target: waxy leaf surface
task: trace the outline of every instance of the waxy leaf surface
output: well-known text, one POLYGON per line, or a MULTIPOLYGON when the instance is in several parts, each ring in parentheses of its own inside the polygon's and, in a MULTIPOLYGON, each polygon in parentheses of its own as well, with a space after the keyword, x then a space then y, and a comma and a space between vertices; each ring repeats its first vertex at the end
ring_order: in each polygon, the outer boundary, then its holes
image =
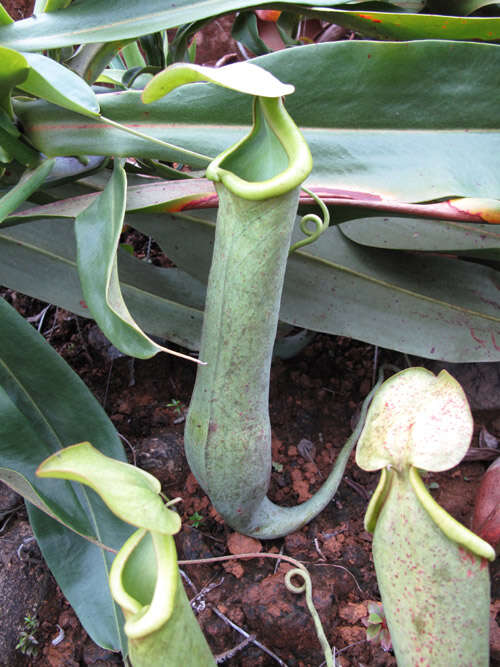
MULTIPOLYGON (((365 248, 351 242, 336 228, 328 228, 317 242, 295 252, 289 258, 279 319, 295 326, 346 336, 431 358, 492 360, 500 356, 500 319, 498 315, 499 301, 496 270, 446 257, 418 255, 365 248)), ((205 284, 209 271, 215 223, 214 211, 194 212, 144 216, 138 213, 128 216, 131 225, 148 234, 152 235, 175 264, 205 284)), ((303 238, 297 224, 292 243, 303 238)))
MULTIPOLYGON (((313 154, 314 168, 307 184, 311 186, 369 193, 374 197, 417 202, 449 197, 499 198, 500 148, 499 103, 500 45, 430 41, 405 43, 345 42, 292 48, 253 60, 280 79, 295 86, 296 92, 286 98, 286 109, 303 132, 313 154)), ((247 134, 251 120, 251 109, 246 96, 216 86, 185 85, 157 102, 145 106, 136 91, 98 95, 103 115, 140 131, 209 156, 214 157, 247 134)), ((191 163, 194 168, 206 167, 208 160, 193 159, 108 126, 103 122, 79 116, 41 102, 15 105, 28 137, 45 155, 105 155, 150 157, 191 163)))
POLYGON ((161 483, 149 473, 127 463, 106 456, 86 441, 66 448, 50 456, 37 468, 37 476, 44 478, 58 478, 72 480, 90 486, 102 499, 114 514, 129 524, 171 536, 180 530, 181 524, 179 515, 166 508, 160 496, 161 483))
POLYGON ((404 217, 385 217, 375 216, 352 220, 341 224, 340 229, 345 236, 355 242, 366 246, 399 250, 441 252, 478 255, 498 258, 500 254, 500 229, 497 225, 479 224, 447 220, 404 217))
MULTIPOLYGON (((264 0, 167 0, 144 0, 140 3, 124 2, 120 0, 86 0, 86 3, 77 3, 63 11, 47 13, 0 27, 0 42, 13 49, 32 51, 84 43, 113 41, 135 37, 251 7, 267 4, 264 0)), ((328 7, 346 7, 345 3, 326 0, 319 9, 313 0, 288 0, 285 6, 288 10, 320 17, 338 25, 343 25, 368 36, 401 39, 441 38, 498 40, 498 19, 466 19, 457 17, 385 12, 333 10, 328 7)), ((421 3, 401 3, 393 3, 413 10, 421 8, 421 3)))

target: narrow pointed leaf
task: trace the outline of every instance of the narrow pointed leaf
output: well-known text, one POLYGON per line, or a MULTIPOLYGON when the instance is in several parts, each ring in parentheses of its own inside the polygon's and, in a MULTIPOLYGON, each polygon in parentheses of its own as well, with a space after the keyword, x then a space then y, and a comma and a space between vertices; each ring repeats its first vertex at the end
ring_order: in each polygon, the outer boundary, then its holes
POLYGON ((341 224, 340 229, 348 238, 355 242, 366 246, 390 249, 471 254, 498 258, 500 247, 500 229, 497 225, 479 224, 446 220, 405 217, 375 217, 359 218, 341 224))
POLYGON ((149 358, 162 351, 186 358, 186 356, 158 345, 143 332, 132 317, 124 301, 119 283, 116 253, 124 221, 126 190, 126 177, 124 169, 117 160, 109 183, 104 190, 75 220, 75 226, 78 255, 78 269, 86 305, 103 332, 116 347, 126 354, 140 358, 149 358))
POLYGON ((33 170, 26 172, 18 184, 11 189, 7 194, 0 198, 0 223, 12 212, 17 208, 35 191, 40 187, 52 170, 55 160, 50 159, 43 162, 33 170))
MULTIPOLYGON (((127 187, 125 209, 127 213, 138 212, 172 212, 181 210, 188 205, 199 205, 211 203, 216 207, 217 201, 214 185, 206 179, 187 179, 178 181, 166 181, 149 182, 139 185, 127 187)), ((10 216, 9 221, 16 222, 25 220, 62 217, 60 218, 74 218, 80 214, 95 201, 99 193, 90 194, 64 199, 48 204, 30 207, 10 216)))
POLYGON ((500 40, 500 18, 483 18, 476 17, 466 18, 454 16, 444 16, 428 14, 408 14, 384 12, 346 11, 322 8, 316 9, 309 13, 317 17, 335 24, 340 25, 360 33, 367 37, 378 39, 409 40, 430 39, 441 39, 490 42, 500 40))
MULTIPOLYGON (((125 460, 123 448, 114 428, 98 403, 78 377, 36 331, 2 299, 0 303, 0 376, 2 415, 0 422, 2 432, 0 456, 2 467, 13 469, 17 483, 21 474, 43 501, 60 519, 83 534, 89 534, 97 541, 115 549, 119 548, 130 533, 130 528, 113 516, 98 497, 65 481, 37 479, 34 473, 37 465, 49 454, 88 437, 103 452, 120 460, 125 460)), ((116 649, 123 647, 121 637, 121 622, 106 585, 110 560, 107 553, 32 506, 29 506, 30 519, 43 555, 65 595, 75 609, 90 635, 101 645, 116 649), (95 592, 91 600, 81 592, 90 588, 95 592), (84 578, 74 578, 74 570, 86 573, 84 578)))
POLYGON ((66 109, 88 116, 97 116, 99 112, 99 107, 95 93, 80 77, 70 70, 53 60, 40 54, 22 53, 30 68, 25 80, 17 85, 20 89, 66 109))

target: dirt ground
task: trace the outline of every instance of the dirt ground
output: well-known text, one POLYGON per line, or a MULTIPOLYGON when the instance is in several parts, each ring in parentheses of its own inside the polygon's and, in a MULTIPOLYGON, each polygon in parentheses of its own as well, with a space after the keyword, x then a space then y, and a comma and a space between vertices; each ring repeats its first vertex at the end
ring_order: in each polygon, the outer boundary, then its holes
MULTIPOLYGON (((313 583, 313 597, 331 645, 335 646, 339 666, 395 666, 394 656, 368 640, 362 620, 367 616, 367 603, 380 600, 371 555, 371 536, 363 530, 363 515, 379 475, 362 472, 351 459, 336 498, 315 520, 301 530, 280 540, 260 542, 234 534, 220 519, 187 467, 183 450, 184 415, 194 384, 195 366, 166 355, 135 363, 112 355, 92 322, 51 306, 40 329, 99 399, 126 443, 130 460, 158 477, 168 497, 180 496, 183 528, 176 540, 180 559, 188 560, 259 551, 290 556, 307 564, 313 583)), ((373 345, 319 334, 296 358, 274 361, 271 377, 270 413, 273 430, 273 472, 270 497, 281 505, 293 505, 308 499, 327 476, 339 450, 351 432, 359 405, 373 384, 375 365, 387 362, 406 368, 409 359, 396 353, 378 349, 377 361, 373 345)), ((257 558, 214 564, 183 565, 188 595, 197 599, 198 618, 214 654, 230 667, 265 667, 278 664, 294 667, 318 667, 324 660, 302 595, 294 595, 285 588, 283 578, 290 566, 283 561, 257 558), (231 622, 254 638, 231 655, 244 638, 231 622)), ((86 634, 42 561, 20 498, 3 486, 0 491, 0 667, 24 665, 59 667, 109 666, 123 663, 120 657, 96 646, 86 634), (15 649, 26 614, 38 619, 36 655, 30 657, 15 649)), ((436 500, 465 525, 470 525, 476 491, 489 460, 467 460, 450 472, 426 476, 436 500)), ((236 51, 222 20, 208 27, 198 45, 198 61, 211 64, 236 51)), ((500 665, 500 568, 498 559, 492 566, 492 665, 500 665)), ((476 401, 474 447, 484 427, 493 436, 500 437, 500 408, 476 401)), ((46 305, 5 289, 0 293, 26 317, 36 317, 46 305)), ((15 19, 30 14, 32 2, 2 2, 15 19)), ((491 396, 493 389, 482 382, 484 393, 491 396)), ((140 238, 130 240, 141 253, 140 238)))
MULTIPOLYGON (((167 356, 131 363, 125 358, 111 360, 93 323, 51 307, 42 330, 98 397, 130 448, 130 459, 159 478, 168 497, 181 496, 183 529, 177 539, 179 559, 189 560, 252 551, 281 553, 307 563, 313 580, 314 598, 330 642, 337 649, 339 665, 394 665, 393 656, 367 641, 362 620, 367 614, 367 602, 379 599, 371 555, 371 536, 363 530, 363 517, 368 498, 376 484, 377 475, 363 472, 351 461, 335 500, 307 527, 280 540, 261 542, 236 535, 221 521, 186 466, 182 445, 183 417, 194 383, 194 366, 167 356), (193 527, 193 515, 202 519, 193 527)), ((308 498, 325 478, 341 446, 349 434, 355 413, 373 380, 374 347, 346 339, 319 335, 295 359, 275 361, 272 371, 270 411, 273 428, 273 475, 270 496, 281 504, 295 504, 308 498)), ((284 588, 283 577, 290 565, 257 559, 216 564, 183 566, 195 589, 188 586, 190 597, 203 590, 204 609, 197 615, 216 656, 235 647, 243 639, 219 614, 223 614, 290 666, 318 666, 322 661, 313 627, 301 596, 295 596, 284 588)), ((3 511, 16 507, 0 537, 0 553, 10 587, 4 584, 0 595, 3 625, 12 628, 11 642, 18 636, 23 616, 30 612, 40 620, 38 657, 32 660, 18 652, 2 665, 49 665, 53 667, 115 664, 119 658, 92 645, 43 564, 35 542, 27 542, 31 533, 19 497, 1 501, 3 511), (59 627, 64 630, 65 639, 54 647, 50 642, 59 635, 59 627)), ((429 475, 426 479, 438 501, 466 525, 470 525, 475 493, 487 462, 469 461, 446 473, 429 475)), ((275 665, 277 660, 252 643, 224 663, 230 666, 275 665)), ((477 413, 475 445, 483 425, 494 435, 500 436, 500 420, 498 409, 477 413)), ((6 298, 29 318, 40 312, 46 305, 4 290, 6 298)), ((491 568, 495 617, 500 618, 500 569, 497 560, 491 568)), ((400 354, 379 350, 379 363, 407 364, 400 354)), ((492 636, 495 664, 500 664, 499 624, 494 620, 497 631, 492 636)))
MULTIPOLYGON (((376 485, 377 475, 363 472, 351 461, 335 500, 307 527, 280 540, 260 542, 239 536, 222 523, 186 466, 182 445, 183 417, 194 383, 194 366, 167 356, 131 363, 125 358, 110 360, 93 323, 51 307, 43 328, 55 346, 98 397, 130 448, 130 459, 159 478, 168 497, 181 496, 183 528, 177 539, 179 559, 188 560, 238 553, 262 551, 287 555, 307 563, 313 581, 314 599, 331 644, 337 648, 339 665, 395 665, 393 656, 367 640, 362 620, 367 614, 367 602, 379 599, 371 555, 371 536, 362 529, 367 500, 376 485), (193 526, 193 516, 202 517, 198 526, 193 526)), ((270 495, 277 503, 292 505, 307 499, 326 477, 339 450, 349 434, 355 413, 373 380, 374 347, 346 339, 319 335, 298 356, 288 361, 276 360, 272 370, 270 411, 273 428, 273 475, 270 495)), ((289 564, 259 559, 216 564, 183 566, 194 587, 187 586, 191 597, 204 590, 199 619, 215 655, 220 655, 236 646, 243 639, 218 613, 227 617, 290 666, 319 666, 322 660, 314 630, 301 595, 295 596, 284 588, 283 577, 289 564)), ((15 660, 2 665, 115 665, 118 658, 92 645, 43 564, 35 543, 25 541, 31 534, 19 498, 10 498, 17 508, 0 537, 0 552, 13 586, 0 596, 14 595, 14 608, 1 619, 18 634, 23 615, 33 612, 40 621, 38 658, 31 660, 17 652, 15 660), (65 639, 55 647, 50 643, 59 633, 58 625, 65 631, 65 639), (25 588, 34 599, 21 595, 25 588)), ((426 477, 437 500, 466 526, 470 523, 476 489, 487 464, 483 461, 467 461, 451 471, 426 477)), ((277 660, 252 643, 223 664, 244 667, 276 665, 277 660)), ((482 427, 500 437, 500 419, 498 409, 477 413, 475 446, 482 427)), ((46 305, 7 291, 4 296, 28 317, 38 314, 46 305)), ((494 614, 500 619, 500 569, 497 562, 491 566, 494 614)), ((407 364, 403 356, 380 349, 379 363, 407 364)), ((500 664, 498 632, 493 636, 494 664, 500 664)))

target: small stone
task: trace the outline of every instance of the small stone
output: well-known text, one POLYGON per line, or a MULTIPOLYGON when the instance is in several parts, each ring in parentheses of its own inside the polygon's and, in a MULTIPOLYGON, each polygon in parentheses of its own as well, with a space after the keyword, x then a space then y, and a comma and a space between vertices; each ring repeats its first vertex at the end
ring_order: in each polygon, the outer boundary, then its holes
POLYGON ((337 659, 337 665, 340 667, 350 667, 351 664, 349 660, 344 656, 339 656, 337 659))
MULTIPOLYGON (((223 563, 223 569, 228 573, 234 575, 238 579, 242 578, 244 574, 244 569, 242 565, 239 561, 228 561, 223 563)), ((222 612, 225 613, 227 612, 222 612)))
POLYGON ((247 553, 258 553, 262 551, 262 545, 259 540, 246 536, 240 534, 235 532, 228 537, 227 543, 228 549, 231 554, 236 555, 247 553))
POLYGON ((340 607, 338 612, 340 617, 344 620, 348 621, 349 623, 354 624, 360 620, 368 615, 367 607, 365 603, 356 603, 348 602, 348 603, 340 607))
POLYGON ((118 408, 118 412, 122 414, 131 414, 133 410, 133 407, 130 401, 124 400, 119 404, 118 408))
POLYGON ((328 538, 324 540, 322 548, 322 552, 328 560, 337 560, 342 554, 344 544, 345 540, 345 535, 339 534, 328 538))
POLYGON ((199 487, 196 479, 192 473, 190 473, 186 479, 185 488, 188 494, 192 495, 193 494, 197 491, 199 487))
POLYGON ((293 481, 293 489, 297 495, 298 502, 301 503, 309 499, 312 495, 309 489, 309 482, 302 480, 298 479, 293 481))
POLYGON ((366 639, 366 631, 363 627, 355 626, 341 626, 337 628, 340 635, 344 642, 349 645, 357 642, 366 639))

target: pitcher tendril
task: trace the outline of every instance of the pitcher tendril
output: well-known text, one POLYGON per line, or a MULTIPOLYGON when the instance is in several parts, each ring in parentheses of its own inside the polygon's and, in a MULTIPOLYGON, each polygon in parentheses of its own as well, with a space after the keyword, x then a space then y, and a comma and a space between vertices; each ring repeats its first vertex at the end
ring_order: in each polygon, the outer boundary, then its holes
POLYGON ((290 246, 289 255, 291 254, 300 248, 315 242, 329 226, 330 220, 330 215, 327 207, 320 197, 306 187, 302 186, 302 190, 307 194, 317 203, 321 210, 323 216, 322 218, 316 214, 310 213, 303 216, 300 223, 300 228, 301 230, 307 238, 301 240, 290 246), (313 223, 315 225, 315 229, 311 229, 308 227, 309 223, 313 223))
POLYGON ((303 567, 298 567, 287 571, 284 579, 287 589, 296 594, 299 594, 305 591, 306 604, 313 620, 317 636, 323 650, 327 667, 334 667, 332 655, 332 651, 328 642, 318 613, 315 607, 312 597, 312 582, 308 571, 303 567), (302 577, 304 583, 299 586, 295 585, 291 579, 296 576, 302 577))

